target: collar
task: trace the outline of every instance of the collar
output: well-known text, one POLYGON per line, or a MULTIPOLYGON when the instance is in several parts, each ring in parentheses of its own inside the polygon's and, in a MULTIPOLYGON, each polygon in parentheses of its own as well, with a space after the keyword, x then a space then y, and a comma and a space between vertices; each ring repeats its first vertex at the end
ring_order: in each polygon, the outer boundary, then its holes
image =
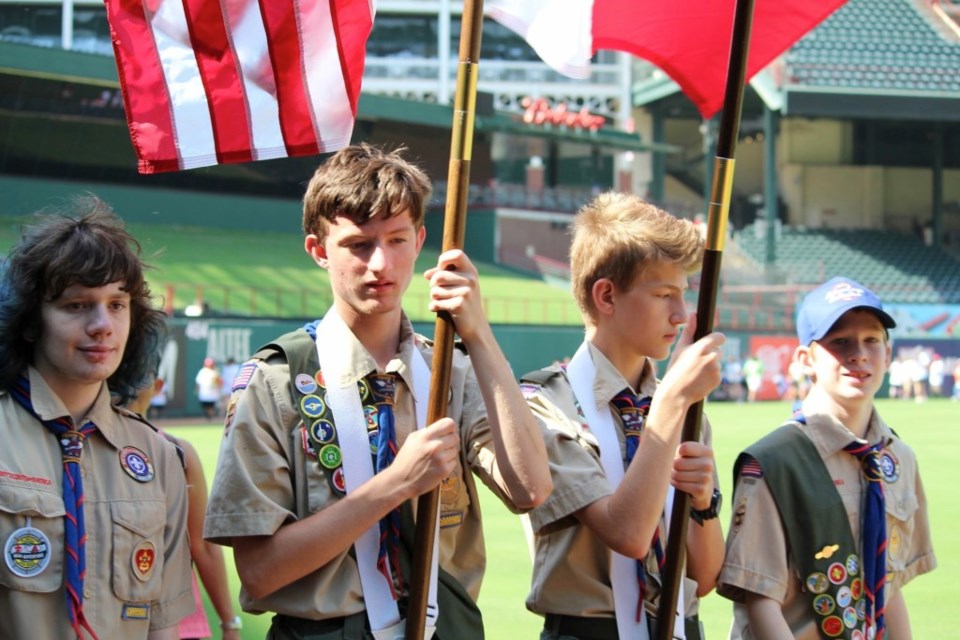
POLYGON ((639 396, 653 396, 656 389, 656 379, 652 363, 649 358, 645 359, 644 366, 640 382, 639 389, 635 390, 626 380, 619 371, 597 347, 588 341, 588 346, 596 371, 596 375, 593 385, 593 392, 600 406, 607 404, 626 387, 630 389, 639 396))
MULTIPOLYGON (((31 394, 31 401, 35 411, 42 420, 49 420, 64 416, 69 416, 69 412, 62 401, 49 386, 41 374, 33 366, 28 366, 28 372, 31 394)), ((103 382, 96 398, 88 413, 82 419, 81 424, 91 421, 96 424, 99 432, 113 445, 118 446, 114 440, 117 435, 113 427, 116 423, 116 410, 113 406, 111 396, 107 384, 103 382)))
MULTIPOLYGON (((832 415, 824 413, 806 415, 806 425, 801 425, 823 457, 828 457, 842 451, 844 447, 856 438, 851 431, 832 415)), ((893 437, 892 431, 880 418, 874 409, 871 415, 865 436, 865 440, 870 444, 882 442, 884 447, 888 447, 893 437)))
MULTIPOLYGON (((333 313, 332 321, 321 334, 318 329, 316 339, 333 351, 333 356, 346 364, 344 368, 340 385, 345 386, 355 383, 370 374, 379 370, 376 361, 334 310, 332 309, 327 313, 333 313)), ((408 388, 413 388, 411 363, 414 356, 421 357, 415 352, 417 348, 413 326, 404 312, 401 316, 400 333, 400 343, 398 352, 387 364, 385 372, 398 374, 408 388)))

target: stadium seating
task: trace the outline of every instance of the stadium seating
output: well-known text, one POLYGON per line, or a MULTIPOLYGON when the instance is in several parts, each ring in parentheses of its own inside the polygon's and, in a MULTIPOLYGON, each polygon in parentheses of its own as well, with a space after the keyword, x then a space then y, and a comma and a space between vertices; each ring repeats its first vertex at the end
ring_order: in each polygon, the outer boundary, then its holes
MULTIPOLYGON (((907 234, 866 229, 837 230, 784 228, 777 243, 775 269, 787 284, 816 284, 835 275, 850 275, 873 289, 887 302, 912 303, 960 303, 960 261, 942 249, 926 246, 920 238, 907 234)), ((734 239, 740 251, 755 261, 759 271, 765 254, 765 239, 751 226, 740 231, 734 239)))

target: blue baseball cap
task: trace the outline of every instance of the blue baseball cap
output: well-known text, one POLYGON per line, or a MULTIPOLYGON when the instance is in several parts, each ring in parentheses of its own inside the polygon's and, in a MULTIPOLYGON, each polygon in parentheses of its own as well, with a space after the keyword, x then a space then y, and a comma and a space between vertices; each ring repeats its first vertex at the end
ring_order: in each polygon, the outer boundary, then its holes
POLYGON ((834 277, 810 292, 801 303, 797 319, 797 333, 801 345, 807 345, 824 337, 842 315, 848 311, 861 308, 874 312, 885 328, 890 329, 896 326, 894 319, 884 311, 880 299, 871 291, 853 280, 842 277, 834 277))

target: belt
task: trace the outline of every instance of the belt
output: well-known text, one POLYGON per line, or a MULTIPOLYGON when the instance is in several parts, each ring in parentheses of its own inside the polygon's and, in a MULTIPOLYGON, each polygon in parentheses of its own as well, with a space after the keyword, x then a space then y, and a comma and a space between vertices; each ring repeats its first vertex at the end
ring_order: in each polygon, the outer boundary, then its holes
POLYGON ((273 617, 269 638, 274 638, 278 640, 298 640, 319 637, 325 634, 337 634, 337 637, 361 639, 367 637, 366 624, 366 612, 361 612, 349 616, 317 620, 313 620, 278 614, 273 617))
MULTIPOLYGON (((571 636, 580 640, 619 640, 619 632, 615 618, 586 617, 555 614, 545 614, 544 630, 558 636, 571 636)), ((685 618, 685 633, 687 640, 701 640, 703 636, 697 615, 685 618)), ((647 619, 652 635, 654 626, 654 620, 648 615, 647 619)))

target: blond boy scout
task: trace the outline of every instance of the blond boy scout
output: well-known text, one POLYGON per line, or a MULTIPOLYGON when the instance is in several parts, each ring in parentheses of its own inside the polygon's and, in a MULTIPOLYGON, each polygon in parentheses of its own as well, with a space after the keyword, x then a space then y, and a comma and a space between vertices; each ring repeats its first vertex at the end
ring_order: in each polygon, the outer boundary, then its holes
POLYGON ((541 437, 482 313, 475 269, 461 251, 447 252, 426 275, 431 283, 431 310, 449 312, 470 356, 458 350, 453 359, 448 417, 430 425, 423 424, 432 349, 428 341, 414 333, 400 306, 424 238, 423 215, 430 188, 426 175, 399 155, 361 144, 338 152, 315 172, 304 200, 305 249, 329 275, 335 303, 322 319, 276 340, 243 365, 234 383, 220 458, 207 513, 205 537, 232 546, 242 583, 241 604, 247 612, 275 612, 270 638, 314 637, 337 638, 395 637, 401 627, 409 576, 414 498, 441 483, 437 577, 438 618, 427 613, 438 638, 482 638, 482 623, 475 604, 486 562, 473 471, 514 509, 528 509, 543 501, 551 486, 541 437), (372 456, 379 466, 384 434, 394 430, 397 447, 393 462, 374 470, 372 456))
POLYGON ((0 638, 177 638, 177 622, 193 610, 188 546, 185 537, 187 513, 186 490, 181 463, 174 447, 132 414, 114 405, 110 394, 128 399, 136 392, 164 326, 163 315, 151 307, 136 244, 102 202, 76 201, 74 216, 49 218, 30 228, 9 254, 0 301, 0 419, 5 446, 0 447, 0 542, 5 556, 0 564, 0 638))
POLYGON ((567 366, 549 368, 523 376, 524 393, 544 432, 554 485, 553 493, 528 515, 534 532, 534 578, 526 606, 545 618, 542 640, 647 638, 659 594, 662 551, 666 548, 664 509, 668 501, 668 485, 692 495, 695 522, 689 527, 687 547, 690 551, 677 635, 698 638, 697 598, 711 591, 722 560, 723 541, 716 517, 720 499, 707 424, 703 442, 678 442, 687 408, 720 383, 722 334, 712 334, 692 344, 693 325, 684 302, 688 273, 699 263, 703 243, 692 223, 675 218, 634 196, 603 194, 579 211, 574 223, 570 262, 573 288, 587 326, 586 339, 567 366), (686 323, 674 360, 662 382, 655 378, 654 360, 665 358, 686 323))
POLYGON ((881 420, 872 403, 890 363, 891 350, 887 330, 896 325, 873 292, 852 280, 835 277, 804 297, 798 317, 799 346, 794 356, 813 383, 795 418, 742 453, 735 471, 736 486, 727 549, 717 592, 733 600, 735 617, 730 638, 910 638, 911 632, 902 587, 913 578, 935 568, 925 497, 914 452, 881 420), (880 543, 879 576, 869 581, 866 535, 873 526, 865 517, 870 510, 866 498, 872 485, 882 487, 886 548, 880 543), (870 482, 860 461, 848 450, 853 442, 876 451, 875 477, 870 482), (804 460, 806 472, 792 470, 796 460, 804 460), (788 502, 780 491, 792 493, 793 508, 788 502))

